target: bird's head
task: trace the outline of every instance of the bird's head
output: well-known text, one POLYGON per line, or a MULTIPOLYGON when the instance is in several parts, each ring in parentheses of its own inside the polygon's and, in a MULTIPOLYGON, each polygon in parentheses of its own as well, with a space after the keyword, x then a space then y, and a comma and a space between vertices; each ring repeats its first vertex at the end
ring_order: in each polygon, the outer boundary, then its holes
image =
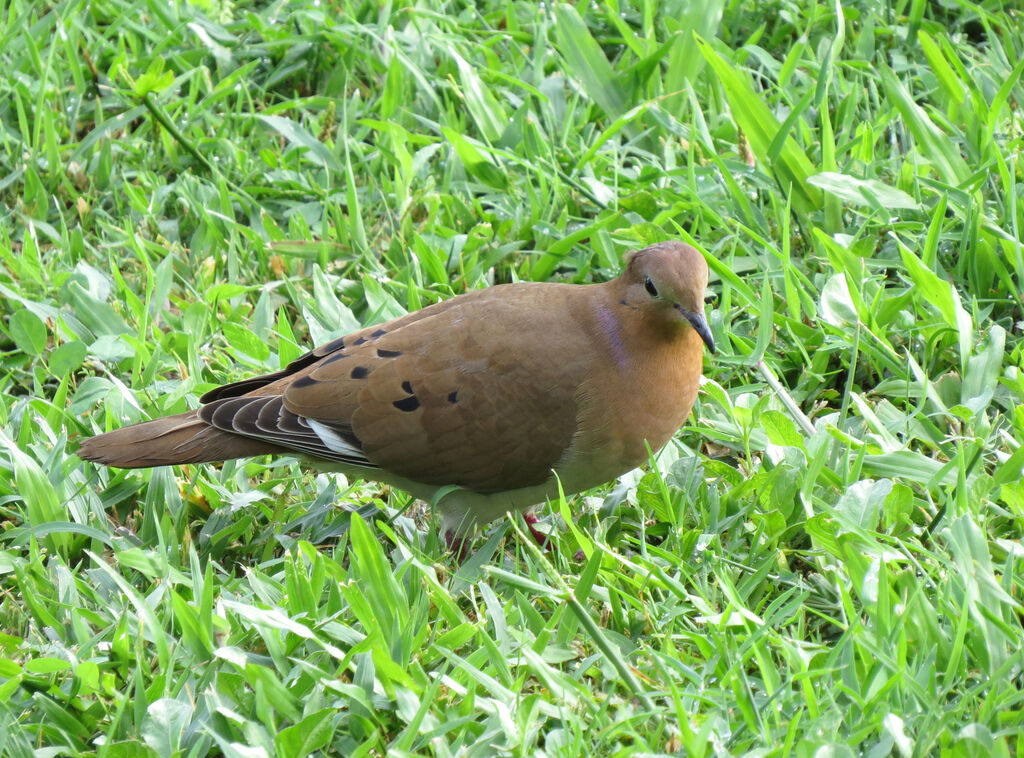
POLYGON ((626 259, 627 266, 622 275, 625 286, 625 304, 650 311, 674 321, 686 321, 697 333, 713 355, 715 351, 715 344, 704 311, 704 295, 708 280, 708 267, 702 255, 693 246, 673 241, 656 244, 630 254, 626 259))

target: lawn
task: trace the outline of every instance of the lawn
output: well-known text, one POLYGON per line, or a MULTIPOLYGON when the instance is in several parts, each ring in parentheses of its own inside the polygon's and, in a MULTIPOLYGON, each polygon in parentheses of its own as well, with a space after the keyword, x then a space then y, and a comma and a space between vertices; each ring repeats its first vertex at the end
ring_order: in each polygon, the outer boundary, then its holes
POLYGON ((1007 756, 1024 754, 1024 404, 1023 12, 1003 2, 744 0, 607 3, 458 2, 6 0, 0 33, 0 756, 637 756, 1007 756), (74 454, 82 437, 191 407, 213 386, 281 368, 314 344, 475 288, 516 280, 606 281, 627 252, 664 239, 684 239, 705 253, 712 271, 706 309, 719 353, 705 356, 705 380, 692 418, 648 467, 541 509, 555 547, 540 551, 515 517, 494 523, 462 566, 447 553, 427 506, 394 489, 312 470, 293 456, 131 472, 85 464, 74 454))

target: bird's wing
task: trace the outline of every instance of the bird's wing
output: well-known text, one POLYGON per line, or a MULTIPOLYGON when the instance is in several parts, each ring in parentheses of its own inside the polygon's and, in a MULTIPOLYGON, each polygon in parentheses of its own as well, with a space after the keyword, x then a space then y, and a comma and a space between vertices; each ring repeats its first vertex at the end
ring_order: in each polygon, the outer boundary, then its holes
POLYGON ((316 349, 276 375, 234 384, 206 396, 214 401, 200 410, 202 418, 216 427, 294 449, 316 457, 385 470, 406 479, 432 485, 455 484, 484 493, 542 484, 570 447, 577 425, 577 390, 584 378, 586 359, 578 349, 585 338, 569 323, 552 323, 545 312, 564 312, 565 308, 547 308, 547 299, 568 297, 572 289, 520 286, 510 288, 495 287, 458 299, 456 307, 431 307, 391 322, 355 333, 316 349))

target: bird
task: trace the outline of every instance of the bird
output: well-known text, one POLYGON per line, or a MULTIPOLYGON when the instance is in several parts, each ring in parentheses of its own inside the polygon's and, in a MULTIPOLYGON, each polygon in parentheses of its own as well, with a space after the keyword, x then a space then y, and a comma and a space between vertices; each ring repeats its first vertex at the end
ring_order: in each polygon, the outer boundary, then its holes
POLYGON ((85 439, 77 451, 81 459, 124 469, 202 463, 270 454, 300 454, 319 467, 395 486, 435 505, 446 546, 461 556, 478 528, 511 512, 523 513, 533 534, 543 545, 545 538, 535 528, 534 508, 546 500, 594 488, 641 465, 673 437, 693 409, 703 368, 704 346, 714 355, 715 344, 703 307, 709 267, 700 251, 679 241, 666 241, 626 254, 620 276, 601 283, 518 282, 477 289, 335 339, 304 354, 280 371, 227 384, 205 393, 194 410, 132 425, 85 439))

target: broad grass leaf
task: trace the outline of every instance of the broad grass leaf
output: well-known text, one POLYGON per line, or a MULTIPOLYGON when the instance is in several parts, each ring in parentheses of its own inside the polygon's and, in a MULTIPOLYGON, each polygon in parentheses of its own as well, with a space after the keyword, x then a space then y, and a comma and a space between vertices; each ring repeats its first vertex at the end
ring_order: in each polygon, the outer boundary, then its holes
POLYGON ((30 311, 22 309, 11 314, 8 324, 8 331, 18 350, 28 355, 38 356, 45 350, 47 342, 47 329, 45 323, 30 311))
POLYGON ((241 324, 233 323, 225 323, 221 327, 225 337, 233 352, 246 356, 260 363, 264 362, 269 359, 271 351, 267 343, 241 324))
POLYGON ((958 297, 953 287, 948 281, 944 281, 931 270, 927 268, 919 258, 905 246, 900 246, 901 257, 911 280, 918 289, 918 295, 923 301, 936 307, 949 327, 956 329, 958 325, 957 310, 962 308, 958 297))
POLYGON ((468 175, 496 189, 504 190, 507 186, 508 179, 505 173, 501 170, 492 156, 491 152, 481 145, 450 128, 442 127, 442 133, 455 150, 459 160, 464 167, 468 175))
POLYGON ((998 382, 1006 356, 1005 348, 1006 338, 1006 331, 1000 325, 992 325, 988 332, 987 339, 982 349, 966 360, 966 369, 961 389, 961 403, 969 408, 975 413, 981 413, 990 405, 998 386, 998 382))
POLYGON ((562 3, 555 5, 555 40, 558 51, 566 61, 566 71, 579 78, 587 95, 611 118, 615 118, 629 109, 630 99, 624 86, 608 61, 603 50, 597 42, 574 6, 562 3))
POLYGON ((697 38, 709 38, 714 35, 721 21, 725 0, 686 0, 682 2, 662 4, 663 22, 670 34, 674 34, 663 81, 668 92, 682 91, 686 84, 691 83, 700 71, 704 63, 697 46, 697 38))
POLYGON ((804 441, 790 417, 781 411, 769 409, 760 415, 760 422, 770 442, 775 445, 795 447, 803 449, 804 441))
POLYGON ((835 195, 847 203, 860 206, 869 206, 877 210, 896 209, 919 209, 921 204, 905 192, 875 179, 866 180, 835 172, 822 172, 808 177, 809 183, 835 195))
POLYGON ((458 53, 451 51, 450 55, 454 58, 459 72, 459 78, 467 108, 486 140, 493 143, 498 141, 508 121, 508 116, 472 66, 458 53))
POLYGON ((957 142, 938 129, 921 106, 917 104, 893 70, 883 64, 880 70, 883 89, 889 101, 895 105, 913 136, 922 155, 930 161, 935 168, 941 181, 953 187, 960 187, 966 183, 972 172, 960 154, 957 142))
POLYGON ((846 488, 840 497, 835 507, 836 513, 854 528, 870 530, 876 528, 883 506, 893 487, 893 483, 890 479, 872 480, 868 479, 855 482, 846 488))
POLYGON ((917 32, 917 39, 923 53, 936 78, 947 97, 956 103, 961 104, 965 101, 965 87, 943 55, 940 47, 932 36, 922 29, 917 32))
POLYGON ((326 169, 339 172, 344 171, 344 167, 338 157, 334 154, 318 139, 300 124, 290 119, 280 116, 259 114, 255 117, 268 127, 277 132, 296 147, 303 149, 308 159, 326 169))
POLYGON ((83 342, 75 340, 58 346, 48 356, 48 367, 53 375, 59 377, 65 376, 79 369, 82 365, 88 353, 88 348, 83 342))
POLYGON ((80 321, 96 336, 127 334, 131 332, 123 318, 108 304, 97 299, 76 281, 72 280, 66 284, 66 290, 71 308, 80 321))
POLYGON ((839 327, 858 323, 859 317, 851 296, 845 274, 834 274, 826 282, 821 295, 821 316, 828 323, 834 326, 839 327))
POLYGON ((309 714, 297 723, 283 729, 276 735, 274 742, 280 756, 309 756, 326 747, 332 739, 335 729, 333 723, 335 709, 325 709, 309 714))
MULTIPOLYGON (((39 463, 31 456, 20 448, 6 433, 0 431, 0 447, 5 448, 13 467, 16 491, 25 504, 27 518, 30 526, 38 526, 57 521, 63 522, 67 520, 67 514, 62 504, 63 495, 57 492, 53 483, 48 479, 39 463)), ((66 533, 55 533, 45 538, 47 544, 66 554, 72 543, 72 536, 66 533)))
POLYGON ((161 756, 178 755, 186 728, 193 719, 193 707, 187 703, 170 697, 163 697, 150 704, 146 711, 146 717, 141 730, 144 741, 161 756))
POLYGON ((777 157, 772 161, 768 151, 779 136, 781 126, 762 98, 755 93, 748 80, 734 65, 723 58, 704 40, 699 39, 698 44, 703 55, 710 65, 724 90, 734 119, 745 135, 756 157, 770 167, 784 192, 792 192, 793 204, 800 213, 808 214, 822 207, 823 199, 821 191, 808 182, 808 178, 816 172, 815 167, 791 136, 786 136, 777 157))

